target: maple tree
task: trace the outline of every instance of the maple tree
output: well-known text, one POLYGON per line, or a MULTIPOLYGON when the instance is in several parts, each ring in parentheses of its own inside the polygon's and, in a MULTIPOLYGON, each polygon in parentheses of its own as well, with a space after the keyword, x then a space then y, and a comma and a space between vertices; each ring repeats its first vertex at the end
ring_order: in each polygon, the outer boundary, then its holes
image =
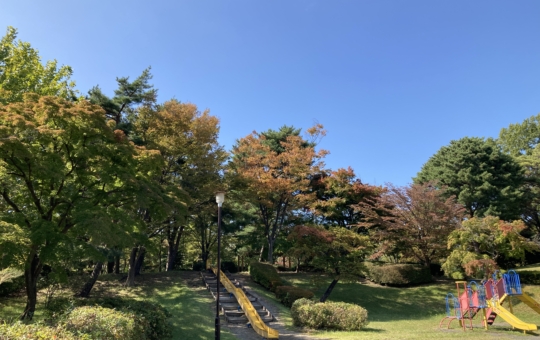
MULTIPOLYGON (((44 263, 53 263, 61 257, 69 254, 69 249, 77 245, 90 250, 93 245, 105 244, 127 238, 137 227, 137 221, 124 212, 136 209, 132 204, 144 202, 138 195, 147 196, 136 170, 145 163, 136 164, 143 159, 153 159, 157 154, 132 147, 122 131, 113 129, 104 122, 102 109, 85 101, 76 103, 55 97, 40 97, 36 95, 25 95, 23 102, 0 106, 0 202, 1 208, 0 248, 2 253, 7 250, 6 258, 12 261, 12 265, 24 267, 25 273, 27 304, 21 318, 32 318, 36 306, 37 281, 44 263), (14 255, 8 252, 16 248, 14 255)), ((145 174, 152 170, 149 164, 145 174)))
MULTIPOLYGON (((137 118, 134 122, 134 133, 138 135, 142 143, 148 147, 159 151, 164 160, 159 175, 156 180, 164 190, 170 192, 171 198, 177 199, 176 206, 163 220, 155 221, 154 233, 164 231, 168 247, 167 270, 172 270, 178 254, 178 248, 187 223, 185 216, 189 216, 194 228, 205 229, 209 221, 214 224, 215 207, 215 192, 222 188, 221 173, 227 154, 219 144, 217 140, 219 129, 219 121, 217 117, 210 115, 208 110, 200 112, 195 104, 187 103, 181 103, 175 100, 170 100, 154 109, 146 107, 139 111, 137 118)), ((204 254, 206 249, 201 249, 204 254)))
POLYGON ((310 206, 316 216, 323 219, 319 222, 328 226, 337 226, 349 228, 355 228, 362 218, 364 214, 353 206, 362 201, 372 200, 378 196, 384 191, 382 187, 362 183, 356 176, 353 169, 349 167, 346 169, 341 168, 325 176, 321 176, 312 186, 317 195, 317 199, 310 206))
POLYGON ((326 133, 321 125, 319 124, 307 130, 309 141, 298 135, 300 131, 290 127, 282 127, 279 131, 269 130, 263 133, 255 132, 237 141, 232 151, 233 157, 229 165, 229 171, 243 181, 242 193, 239 197, 256 205, 268 248, 267 260, 272 263, 275 242, 291 214, 296 210, 306 206, 316 197, 310 190, 310 184, 314 176, 322 171, 322 158, 328 153, 324 150, 315 151, 314 142, 326 133))
POLYGON ((320 302, 325 302, 340 279, 341 280, 350 280, 355 281, 362 272, 364 268, 362 264, 366 256, 372 247, 368 238, 366 235, 361 235, 351 230, 340 227, 334 227, 327 230, 319 226, 307 226, 301 225, 293 228, 287 239, 293 244, 292 248, 288 250, 288 255, 301 259, 317 269, 330 275, 333 279, 329 286, 320 299, 320 302))
POLYGON ((405 187, 396 187, 388 184, 387 191, 370 204, 362 202, 355 206, 365 215, 366 221, 359 224, 368 228, 373 242, 380 245, 371 258, 375 258, 397 252, 404 256, 413 258, 427 267, 435 261, 444 258, 448 252, 446 242, 448 235, 459 226, 465 209, 452 197, 446 198, 443 190, 437 188, 429 182, 424 184, 415 184, 405 187))

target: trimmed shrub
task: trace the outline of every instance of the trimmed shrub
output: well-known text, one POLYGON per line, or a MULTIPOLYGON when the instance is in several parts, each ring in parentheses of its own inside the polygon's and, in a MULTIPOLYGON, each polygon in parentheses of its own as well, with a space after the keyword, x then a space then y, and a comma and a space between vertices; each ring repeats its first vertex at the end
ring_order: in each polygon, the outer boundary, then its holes
POLYGON ((145 335, 145 339, 159 340, 162 339, 168 339, 172 337, 171 326, 167 319, 172 316, 168 310, 158 304, 142 301, 118 299, 112 299, 110 298, 97 300, 98 304, 104 307, 117 309, 126 312, 131 312, 135 314, 137 318, 137 322, 143 327, 145 335))
POLYGON ((171 315, 165 308, 158 304, 143 301, 115 298, 91 299, 76 299, 58 298, 52 300, 46 310, 46 315, 52 319, 63 319, 68 318, 70 314, 76 307, 89 306, 99 306, 105 308, 114 309, 126 313, 134 315, 135 322, 143 328, 142 335, 144 339, 158 340, 161 339, 170 339, 172 336, 171 326, 168 320, 171 315))
POLYGON ((249 268, 249 272, 252 279, 266 288, 275 293, 276 287, 283 286, 283 282, 278 273, 275 267, 269 264, 262 263, 258 262, 251 262, 249 268))
POLYGON ((432 280, 431 272, 429 267, 424 267, 416 265, 406 264, 397 264, 393 265, 373 266, 369 267, 369 279, 374 282, 381 284, 400 286, 431 282, 432 280))
POLYGON ((238 268, 235 262, 231 261, 223 261, 221 264, 221 269, 224 271, 228 271, 231 273, 236 273, 238 272, 238 268))
POLYGON ((518 274, 519 274, 520 282, 523 284, 532 284, 536 285, 540 284, 540 271, 519 271, 518 274))
POLYGON ((316 303, 308 299, 302 298, 294 302, 291 309, 291 315, 293 319, 293 323, 297 326, 302 326, 314 329, 324 329, 350 331, 358 331, 365 327, 368 323, 366 310, 358 305, 341 302, 334 302, 316 303))
POLYGON ((278 299, 287 307, 291 307, 293 303, 297 300, 301 298, 311 299, 314 295, 314 293, 308 290, 292 286, 280 286, 276 288, 275 294, 278 299))
POLYGON ((65 321, 65 328, 75 334, 83 333, 88 335, 94 339, 131 339, 136 340, 141 339, 145 339, 144 330, 142 326, 138 321, 135 313, 123 312, 97 306, 76 307, 67 317, 65 321))
POLYGON ((64 325, 58 325, 57 327, 53 327, 40 323, 26 324, 19 321, 13 324, 6 324, 0 323, 0 339, 7 340, 15 339, 38 340, 51 340, 49 339, 64 340, 78 339, 82 340, 91 339, 90 335, 79 334, 77 336, 66 329, 64 325))

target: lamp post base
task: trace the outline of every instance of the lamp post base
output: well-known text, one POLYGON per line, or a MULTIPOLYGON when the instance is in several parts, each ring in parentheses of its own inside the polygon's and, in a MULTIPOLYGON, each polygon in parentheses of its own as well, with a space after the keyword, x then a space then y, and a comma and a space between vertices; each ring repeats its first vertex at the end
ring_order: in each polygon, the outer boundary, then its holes
MULTIPOLYGON (((215 321, 215 340, 220 340, 220 320, 218 316, 216 316, 215 321)), ((219 295, 219 292, 218 293, 219 295)))

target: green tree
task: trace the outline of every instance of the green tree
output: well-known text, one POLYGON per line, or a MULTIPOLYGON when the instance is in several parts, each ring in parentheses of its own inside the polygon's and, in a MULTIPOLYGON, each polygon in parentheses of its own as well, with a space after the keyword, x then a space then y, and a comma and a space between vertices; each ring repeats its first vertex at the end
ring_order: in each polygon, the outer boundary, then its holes
POLYGON ((535 147, 540 141, 540 114, 538 115, 529 117, 521 123, 511 124, 506 128, 501 129, 499 135, 498 142, 501 146, 504 152, 506 152, 513 156, 526 155, 530 155, 535 147))
MULTIPOLYGON (((137 178, 137 170, 143 167, 142 175, 153 172, 151 164, 142 160, 159 156, 141 149, 134 149, 121 130, 114 131, 104 122, 102 109, 85 101, 76 103, 55 97, 39 97, 35 95, 25 95, 23 102, 0 106, 0 209, 2 224, 0 242, 16 242, 21 249, 17 258, 7 256, 22 261, 14 264, 24 268, 26 285, 27 304, 21 318, 32 318, 36 307, 37 281, 44 263, 56 263, 63 256, 69 256, 69 249, 110 243, 114 239, 127 237, 138 228, 136 220, 125 214, 126 209, 134 211, 149 195, 140 184, 142 179, 137 178), (13 234, 17 234, 19 239, 14 241, 13 234)), ((0 244, 0 258, 12 248, 12 244, 5 248, 0 244)))
POLYGON ((31 47, 30 43, 17 40, 17 30, 11 26, 7 28, 7 33, 0 41, 0 103, 4 104, 23 101, 23 94, 30 92, 43 95, 59 96, 68 99, 75 98, 77 93, 74 89, 75 83, 70 80, 72 73, 71 67, 67 66, 59 66, 56 60, 42 64, 38 51, 31 47))
POLYGON ((521 205, 524 199, 521 187, 524 181, 523 170, 512 157, 502 152, 493 141, 480 138, 466 137, 456 141, 452 141, 448 146, 443 147, 424 164, 414 181, 416 183, 423 183, 432 182, 445 187, 444 191, 447 197, 455 196, 458 202, 464 205, 469 216, 475 216, 480 217, 489 215, 498 216, 506 221, 519 218, 521 205))
POLYGON ((461 227, 453 231, 448 238, 448 247, 451 251, 451 253, 444 263, 442 267, 446 275, 458 279, 463 279, 465 274, 470 276, 482 274, 488 275, 490 270, 498 263, 499 264, 508 259, 514 259, 523 260, 526 251, 536 251, 540 248, 534 243, 521 236, 520 233, 525 227, 524 223, 518 220, 511 222, 505 222, 494 216, 487 216, 483 218, 474 217, 464 221, 461 227), (487 265, 489 269, 484 269, 487 265))

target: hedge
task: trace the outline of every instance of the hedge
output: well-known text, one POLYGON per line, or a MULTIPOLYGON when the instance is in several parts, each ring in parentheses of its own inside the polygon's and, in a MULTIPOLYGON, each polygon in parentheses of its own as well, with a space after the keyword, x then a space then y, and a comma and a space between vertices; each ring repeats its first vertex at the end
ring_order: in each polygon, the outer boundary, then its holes
POLYGON ((275 293, 276 287, 283 286, 283 282, 278 273, 275 267, 269 264, 262 263, 258 262, 251 262, 249 268, 249 272, 252 279, 266 288, 275 293))
POLYGON ((399 286, 431 282, 432 278, 430 268, 416 265, 406 264, 396 264, 394 265, 372 266, 369 269, 369 279, 374 282, 381 284, 399 286))
POLYGON ((518 274, 519 274, 520 282, 523 284, 532 284, 536 285, 540 284, 540 271, 519 271, 518 274))
POLYGON ((311 299, 314 295, 314 293, 308 290, 292 286, 280 286, 276 288, 275 294, 278 299, 287 307, 291 307, 293 303, 297 300, 301 298, 311 299))
POLYGON ((319 302, 316 303, 308 299, 302 298, 294 302, 291 309, 291 315, 295 326, 302 326, 314 329, 327 329, 332 330, 355 331, 362 330, 368 323, 368 315, 366 310, 358 305, 341 302, 327 302, 323 303, 319 302))

